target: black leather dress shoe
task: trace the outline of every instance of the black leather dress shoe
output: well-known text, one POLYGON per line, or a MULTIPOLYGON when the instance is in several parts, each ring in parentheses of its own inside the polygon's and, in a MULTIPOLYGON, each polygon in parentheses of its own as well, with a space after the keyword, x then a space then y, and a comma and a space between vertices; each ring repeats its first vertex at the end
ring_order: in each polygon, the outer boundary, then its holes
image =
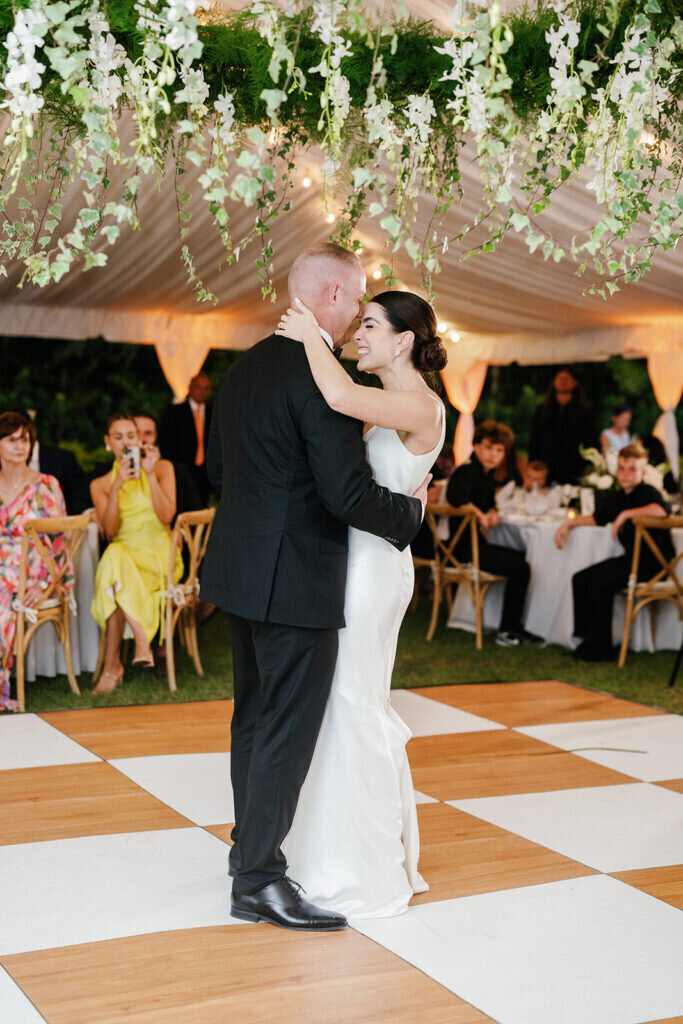
POLYGON ((289 878, 285 877, 250 895, 233 892, 231 902, 231 916, 245 921, 254 922, 265 921, 282 928, 298 930, 321 931, 336 931, 347 927, 347 919, 342 915, 317 907, 303 898, 301 887, 289 878))

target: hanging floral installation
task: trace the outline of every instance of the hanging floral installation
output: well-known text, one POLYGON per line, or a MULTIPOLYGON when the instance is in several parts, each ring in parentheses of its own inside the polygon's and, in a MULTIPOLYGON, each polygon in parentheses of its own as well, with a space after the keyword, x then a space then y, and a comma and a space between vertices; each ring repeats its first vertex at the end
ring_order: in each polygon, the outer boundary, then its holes
POLYGON ((522 234, 530 251, 603 275, 589 289, 605 297, 645 273, 656 250, 671 250, 680 234, 683 197, 678 193, 683 159, 681 111, 683 26, 675 0, 554 0, 504 16, 498 4, 455 3, 449 31, 398 14, 391 24, 365 13, 362 0, 305 0, 280 8, 259 0, 241 12, 212 9, 199 0, 0 0, 0 273, 17 261, 25 268, 23 279, 42 287, 74 270, 103 266, 124 225, 139 227, 137 197, 142 177, 174 173, 182 257, 199 300, 216 301, 198 277, 188 245, 190 164, 201 170, 197 185, 230 264, 253 245, 264 294, 273 297, 271 228, 276 218, 287 215, 301 151, 313 146, 322 151, 322 213, 331 198, 342 210, 331 237, 357 249, 354 232, 361 218, 375 218, 386 238, 385 280, 392 284, 392 255, 403 248, 422 271, 428 289, 442 253, 456 245, 463 258, 493 250, 510 231, 522 234), (580 178, 595 200, 593 224, 565 246, 543 224, 558 191, 580 178), (477 213, 452 237, 445 231, 445 215, 463 201, 459 164, 466 144, 482 178, 477 213), (235 202, 253 211, 253 222, 245 237, 232 237, 229 210, 235 202), (74 222, 63 222, 63 197, 74 182, 82 189, 82 205, 74 222), (417 234, 417 204, 430 204, 427 234, 417 234))

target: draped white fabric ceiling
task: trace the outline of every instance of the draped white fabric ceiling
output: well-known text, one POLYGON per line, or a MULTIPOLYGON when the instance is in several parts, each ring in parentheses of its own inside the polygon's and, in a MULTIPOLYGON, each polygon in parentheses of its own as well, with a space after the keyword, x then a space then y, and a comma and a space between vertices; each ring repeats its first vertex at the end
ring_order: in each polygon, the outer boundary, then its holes
MULTIPOLYGON (((293 258, 303 248, 327 238, 330 228, 320 211, 317 169, 321 156, 313 150, 299 161, 292 211, 276 223, 273 234, 278 302, 262 301, 254 264, 258 249, 245 250, 237 264, 220 266, 222 251, 197 189, 187 241, 196 257, 197 272, 220 299, 217 308, 197 304, 178 255, 180 246, 172 175, 144 181, 140 195, 141 231, 123 230, 105 268, 68 274, 61 282, 42 289, 29 285, 18 291, 22 268, 10 268, 7 279, 0 279, 0 334, 80 339, 101 335, 109 340, 155 344, 169 377, 196 364, 210 347, 245 348, 271 330, 286 302, 286 275, 293 258), (308 190, 300 184, 307 173, 314 181, 308 190)), ((476 363, 542 363, 600 359, 614 353, 637 356, 657 351, 683 350, 683 261, 680 249, 656 258, 652 271, 636 284, 629 285, 608 301, 582 294, 592 279, 576 277, 574 264, 545 262, 540 252, 530 255, 520 236, 510 236, 495 251, 460 262, 462 251, 454 246, 441 258, 442 273, 434 278, 437 315, 462 337, 451 345, 453 367, 463 374, 476 363)), ((594 198, 578 183, 560 193, 553 210, 544 213, 544 223, 563 244, 589 223, 594 198)), ((465 155, 461 162, 464 192, 463 209, 449 214, 448 233, 454 237, 465 219, 476 212, 479 188, 477 167, 465 155)), ((376 224, 369 220, 358 225, 370 291, 384 287, 371 274, 386 258, 376 224)), ((436 0, 413 0, 408 9, 446 24, 450 5, 436 0)), ((420 277, 405 254, 398 253, 395 266, 401 286, 422 291, 420 277)), ((234 237, 239 237, 250 224, 254 212, 235 206, 231 210, 234 237)), ((74 185, 66 197, 67 222, 80 206, 80 189, 74 185)), ((426 229, 433 205, 426 195, 419 216, 426 229)))

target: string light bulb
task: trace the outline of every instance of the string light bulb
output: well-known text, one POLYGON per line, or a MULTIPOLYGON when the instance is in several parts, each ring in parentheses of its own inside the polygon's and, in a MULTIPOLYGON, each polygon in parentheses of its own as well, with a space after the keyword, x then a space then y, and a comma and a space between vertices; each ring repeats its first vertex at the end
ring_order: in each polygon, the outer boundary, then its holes
POLYGON ((447 323, 445 322, 439 322, 437 326, 437 328, 440 334, 444 333, 447 329, 447 323))
POLYGON ((304 177, 302 181, 302 186, 305 188, 310 188, 312 184, 312 181, 310 177, 304 177))
POLYGON ((459 341, 460 339, 460 333, 454 330, 450 332, 450 340, 455 343, 459 341))
POLYGON ((380 269, 376 269, 373 273, 373 277, 376 281, 382 277, 382 273, 380 269))
POLYGON ((334 222, 336 218, 335 217, 334 213, 329 212, 326 217, 326 221, 330 224, 334 222))

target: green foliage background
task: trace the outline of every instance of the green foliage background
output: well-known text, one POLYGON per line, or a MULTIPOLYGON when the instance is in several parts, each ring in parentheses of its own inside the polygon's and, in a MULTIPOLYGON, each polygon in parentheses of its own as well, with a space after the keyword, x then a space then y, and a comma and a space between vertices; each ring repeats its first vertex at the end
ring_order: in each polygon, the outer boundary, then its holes
MULTIPOLYGON (((158 419, 173 398, 152 345, 109 343, 100 338, 82 341, 0 337, 0 411, 11 408, 36 409, 39 435, 46 442, 63 444, 74 449, 86 472, 103 459, 102 439, 108 416, 115 411, 147 411, 158 419)), ((610 410, 622 399, 632 404, 634 433, 650 433, 660 412, 651 389, 645 360, 626 360, 614 357, 605 362, 576 364, 571 368, 583 384, 599 430, 610 424, 610 410)), ((489 417, 508 423, 516 431, 519 451, 527 451, 532 415, 558 369, 552 366, 490 366, 484 390, 475 415, 477 421, 489 417)), ((242 354, 227 350, 211 350, 203 367, 215 388, 230 365, 242 354)), ((449 406, 447 438, 452 440, 459 413, 449 406)), ((679 431, 683 430, 683 409, 677 411, 679 431)), ((365 374, 367 384, 377 384, 377 379, 365 374)))

